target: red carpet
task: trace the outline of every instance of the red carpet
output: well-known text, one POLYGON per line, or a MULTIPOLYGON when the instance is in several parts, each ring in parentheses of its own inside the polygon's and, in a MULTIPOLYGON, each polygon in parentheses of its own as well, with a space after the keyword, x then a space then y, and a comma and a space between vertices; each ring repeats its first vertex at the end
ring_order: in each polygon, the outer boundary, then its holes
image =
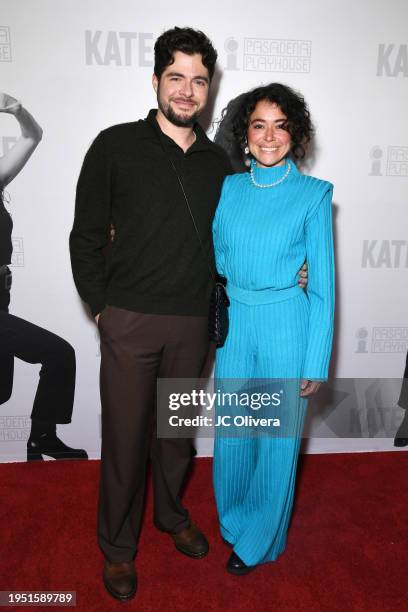
POLYGON ((408 453, 391 453, 308 455, 301 458, 296 505, 285 554, 275 563, 262 566, 244 578, 231 576, 223 569, 230 551, 219 537, 211 485, 211 460, 198 459, 184 499, 194 519, 209 537, 211 550, 204 560, 191 560, 176 552, 169 537, 153 529, 151 518, 151 496, 149 496, 137 564, 140 585, 137 597, 124 605, 107 595, 100 579, 102 560, 95 538, 95 514, 99 462, 46 462, 35 464, 0 464, 1 500, 1 551, 0 590, 77 590, 77 610, 135 610, 177 612, 228 610, 323 611, 408 611, 407 571, 408 567, 408 453))

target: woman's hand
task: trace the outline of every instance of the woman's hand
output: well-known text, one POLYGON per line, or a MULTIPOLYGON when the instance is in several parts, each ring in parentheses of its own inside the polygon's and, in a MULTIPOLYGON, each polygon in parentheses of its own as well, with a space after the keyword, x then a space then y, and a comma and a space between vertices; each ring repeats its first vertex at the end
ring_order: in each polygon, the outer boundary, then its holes
POLYGON ((307 262, 305 262, 300 270, 299 269, 298 276, 299 276, 298 285, 303 289, 307 286, 308 280, 308 267, 307 262))
POLYGON ((0 112, 8 113, 15 115, 21 110, 22 106, 21 102, 4 92, 0 92, 0 112))
POLYGON ((312 381, 307 379, 303 379, 302 378, 300 387, 301 389, 300 396, 303 397, 307 397, 316 393, 320 387, 321 386, 321 382, 317 381, 312 381))

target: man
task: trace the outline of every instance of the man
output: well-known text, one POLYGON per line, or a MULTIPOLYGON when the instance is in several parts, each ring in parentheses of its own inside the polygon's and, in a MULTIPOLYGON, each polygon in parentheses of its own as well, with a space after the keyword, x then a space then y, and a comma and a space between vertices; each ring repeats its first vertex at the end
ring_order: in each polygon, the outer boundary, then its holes
POLYGON ((79 294, 89 306, 99 326, 101 341, 102 454, 98 528, 99 544, 105 556, 104 583, 109 593, 119 600, 130 599, 136 593, 137 583, 133 560, 136 553, 143 506, 147 462, 150 446, 154 491, 154 522, 159 529, 169 533, 179 551, 193 558, 201 558, 208 553, 208 541, 191 520, 180 500, 180 491, 194 451, 190 439, 157 439, 154 428, 154 402, 157 377, 199 377, 208 352, 207 316, 212 285, 207 263, 197 238, 170 156, 184 184, 205 251, 212 261, 211 224, 225 175, 231 172, 230 162, 222 149, 210 141, 196 121, 206 105, 217 53, 204 33, 187 28, 174 28, 161 35, 156 42, 153 82, 159 109, 150 111, 146 120, 114 126, 100 133, 86 155, 78 182, 74 225, 70 238, 72 269, 79 294), (114 242, 108 249, 111 223, 115 228, 114 242))

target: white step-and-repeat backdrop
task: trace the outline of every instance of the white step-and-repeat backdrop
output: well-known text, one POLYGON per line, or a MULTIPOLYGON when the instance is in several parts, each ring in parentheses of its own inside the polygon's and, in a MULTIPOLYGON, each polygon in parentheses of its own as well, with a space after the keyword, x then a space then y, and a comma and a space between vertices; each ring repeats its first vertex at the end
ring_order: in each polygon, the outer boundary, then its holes
MULTIPOLYGON (((232 97, 258 84, 279 81, 300 90, 308 101, 318 133, 310 173, 335 183, 335 224, 338 292, 335 348, 332 371, 337 378, 371 379, 348 381, 354 392, 340 395, 355 398, 344 405, 350 422, 337 430, 328 418, 327 435, 311 437, 305 447, 308 452, 393 449, 392 433, 402 414, 396 405, 408 343, 408 123, 407 119, 408 49, 408 5, 405 0, 342 0, 289 0, 285 2, 229 0, 177 5, 167 2, 141 3, 134 0, 69 0, 0 0, 0 89, 20 99, 44 129, 44 138, 23 172, 7 187, 14 226, 13 282, 11 312, 48 329, 68 340, 76 350, 77 376, 73 423, 58 428, 65 443, 85 448, 93 459, 100 455, 100 407, 98 385, 100 351, 98 333, 76 293, 70 270, 68 238, 73 219, 75 186, 83 157, 95 135, 107 126, 144 117, 156 103, 151 83, 154 39, 165 30, 176 25, 200 28, 211 38, 219 53, 219 69, 214 82, 209 113, 202 119, 211 137, 211 122, 232 97), (367 427, 355 427, 368 396, 374 397, 389 420, 376 425, 374 412, 367 427)), ((38 380, 39 367, 16 360, 13 395, 8 402, 0 406, 0 461, 24 459, 32 404, 38 380)), ((0 155, 8 150, 20 133, 15 118, 0 113, 0 155)), ((197 440, 200 455, 211 454, 212 440, 197 440)))

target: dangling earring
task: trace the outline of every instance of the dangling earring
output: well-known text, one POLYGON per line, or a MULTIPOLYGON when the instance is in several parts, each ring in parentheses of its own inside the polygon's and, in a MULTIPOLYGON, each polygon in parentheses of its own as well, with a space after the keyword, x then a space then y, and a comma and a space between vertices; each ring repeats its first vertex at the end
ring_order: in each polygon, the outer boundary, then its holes
POLYGON ((245 155, 244 159, 244 163, 246 167, 250 167, 251 163, 249 156, 250 152, 249 147, 247 142, 246 140, 246 145, 244 148, 244 155, 245 155))

